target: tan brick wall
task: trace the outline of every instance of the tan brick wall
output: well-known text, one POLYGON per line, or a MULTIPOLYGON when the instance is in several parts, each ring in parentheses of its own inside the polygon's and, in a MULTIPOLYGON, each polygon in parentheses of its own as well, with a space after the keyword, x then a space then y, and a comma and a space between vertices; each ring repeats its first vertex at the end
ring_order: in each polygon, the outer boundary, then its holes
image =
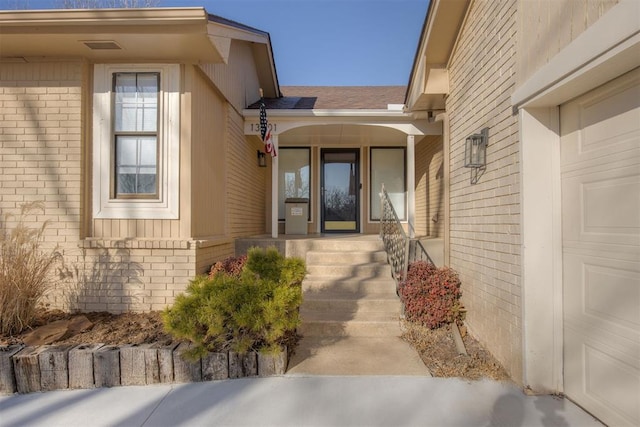
POLYGON ((22 203, 33 201, 44 201, 47 214, 38 218, 38 222, 50 219, 53 223, 48 231, 49 241, 63 244, 77 240, 79 232, 81 172, 80 166, 81 150, 81 95, 82 63, 47 63, 25 64, 0 63, 0 208, 3 214, 17 211, 22 203))
POLYGON ((510 96, 514 89, 517 25, 516 16, 518 0, 491 1, 480 0, 471 2, 469 13, 450 64, 450 82, 452 90, 446 102, 450 120, 450 143, 451 147, 450 170, 450 266, 459 272, 463 285, 463 300, 468 310, 467 321, 471 331, 498 359, 508 370, 515 381, 522 382, 522 306, 521 302, 519 156, 517 117, 512 114, 510 96), (476 185, 470 185, 470 170, 463 167, 465 137, 489 126, 489 145, 487 151, 487 168, 476 185))
POLYGON ((70 308, 85 311, 107 311, 112 312, 160 310, 173 302, 175 296, 184 290, 190 279, 196 275, 196 243, 191 241, 145 240, 111 240, 87 239, 80 243, 80 255, 73 260, 65 259, 65 270, 68 274, 64 281, 65 286, 64 303, 70 308))
MULTIPOLYGON (((77 244, 80 234, 82 172, 81 168, 82 144, 82 85, 85 66, 80 62, 60 62, 12 63, 2 62, 0 66, 0 210, 3 222, 6 215, 18 213, 24 203, 38 201, 43 203, 44 211, 28 218, 27 225, 37 227, 49 220, 45 233, 44 248, 50 250, 57 245, 68 260, 74 260, 78 255, 77 244)), ((64 299, 59 283, 50 295, 50 301, 56 306, 64 306, 64 299)), ((12 228, 13 222, 4 223, 12 228)))

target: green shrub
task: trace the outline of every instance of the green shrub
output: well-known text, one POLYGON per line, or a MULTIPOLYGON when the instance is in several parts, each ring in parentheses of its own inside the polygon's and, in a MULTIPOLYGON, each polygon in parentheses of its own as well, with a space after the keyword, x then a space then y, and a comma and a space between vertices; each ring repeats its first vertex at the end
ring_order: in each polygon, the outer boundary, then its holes
POLYGON ((462 320, 462 307, 460 302, 461 292, 460 288, 461 284, 456 272, 448 267, 440 268, 424 261, 418 261, 410 264, 407 274, 407 278, 400 283, 399 290, 400 297, 405 307, 405 315, 407 320, 421 324, 431 329, 435 329, 458 320, 462 320))
POLYGON ((37 307, 45 293, 53 286, 52 278, 49 273, 54 264, 60 256, 56 249, 48 251, 43 250, 44 232, 48 223, 44 222, 39 228, 32 228, 25 223, 25 217, 36 211, 44 211, 43 204, 35 202, 22 205, 20 214, 13 229, 7 228, 7 224, 11 222, 11 215, 5 215, 5 222, 0 233, 0 332, 4 335, 10 335, 21 331, 33 322, 37 307))
POLYGON ((278 350, 282 341, 288 332, 294 331, 299 324, 299 307, 302 301, 301 283, 305 274, 305 263, 300 259, 282 257, 273 247, 266 250, 252 248, 249 252, 246 264, 240 275, 229 274, 223 271, 213 275, 196 277, 187 288, 186 292, 177 296, 174 305, 163 312, 163 318, 166 330, 176 338, 190 340, 195 345, 185 356, 195 358, 205 354, 209 351, 222 351, 231 350, 242 353, 252 350, 257 351, 272 352, 278 350))

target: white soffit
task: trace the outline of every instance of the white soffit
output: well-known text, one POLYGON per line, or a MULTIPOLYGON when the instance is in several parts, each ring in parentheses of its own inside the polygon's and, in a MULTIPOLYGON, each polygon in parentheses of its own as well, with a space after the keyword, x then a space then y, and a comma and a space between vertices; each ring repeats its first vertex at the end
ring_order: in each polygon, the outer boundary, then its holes
POLYGON ((241 33, 242 38, 255 37, 268 44, 268 37, 234 29, 224 25, 209 21, 209 16, 203 8, 153 8, 147 9, 60 10, 40 11, 0 11, 0 54, 3 58, 12 57, 77 57, 95 60, 177 61, 200 63, 219 63, 228 59, 231 39, 241 33), (86 43, 106 41, 114 42, 121 49, 90 49, 86 43))

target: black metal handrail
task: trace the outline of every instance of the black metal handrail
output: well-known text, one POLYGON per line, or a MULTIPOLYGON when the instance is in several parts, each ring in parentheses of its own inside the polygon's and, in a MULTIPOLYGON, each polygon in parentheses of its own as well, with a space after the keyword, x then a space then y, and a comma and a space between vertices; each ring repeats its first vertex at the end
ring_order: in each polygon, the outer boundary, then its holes
POLYGON ((381 200, 380 235, 387 253, 387 258, 392 268, 392 275, 397 287, 406 275, 408 268, 410 262, 421 260, 434 264, 431 258, 420 241, 416 239, 412 239, 408 237, 402 226, 388 194, 383 183, 380 194, 381 200))
POLYGON ((392 270, 392 276, 396 282, 396 286, 405 277, 408 267, 408 259, 410 243, 408 238, 399 220, 396 212, 383 183, 380 194, 381 200, 380 235, 387 253, 387 258, 392 270))

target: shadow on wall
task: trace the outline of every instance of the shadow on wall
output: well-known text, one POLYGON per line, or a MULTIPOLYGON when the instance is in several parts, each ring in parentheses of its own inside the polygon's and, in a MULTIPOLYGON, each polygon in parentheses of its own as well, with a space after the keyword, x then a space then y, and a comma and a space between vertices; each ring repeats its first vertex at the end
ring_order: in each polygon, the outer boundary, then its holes
POLYGON ((82 249, 82 253, 77 263, 63 263, 59 270, 59 277, 66 284, 65 293, 65 302, 71 310, 81 310, 85 311, 104 310, 117 312, 143 308, 145 293, 144 284, 141 278, 144 272, 143 265, 132 260, 131 249, 127 247, 127 239, 114 242, 111 248, 98 243, 95 247, 82 249))

